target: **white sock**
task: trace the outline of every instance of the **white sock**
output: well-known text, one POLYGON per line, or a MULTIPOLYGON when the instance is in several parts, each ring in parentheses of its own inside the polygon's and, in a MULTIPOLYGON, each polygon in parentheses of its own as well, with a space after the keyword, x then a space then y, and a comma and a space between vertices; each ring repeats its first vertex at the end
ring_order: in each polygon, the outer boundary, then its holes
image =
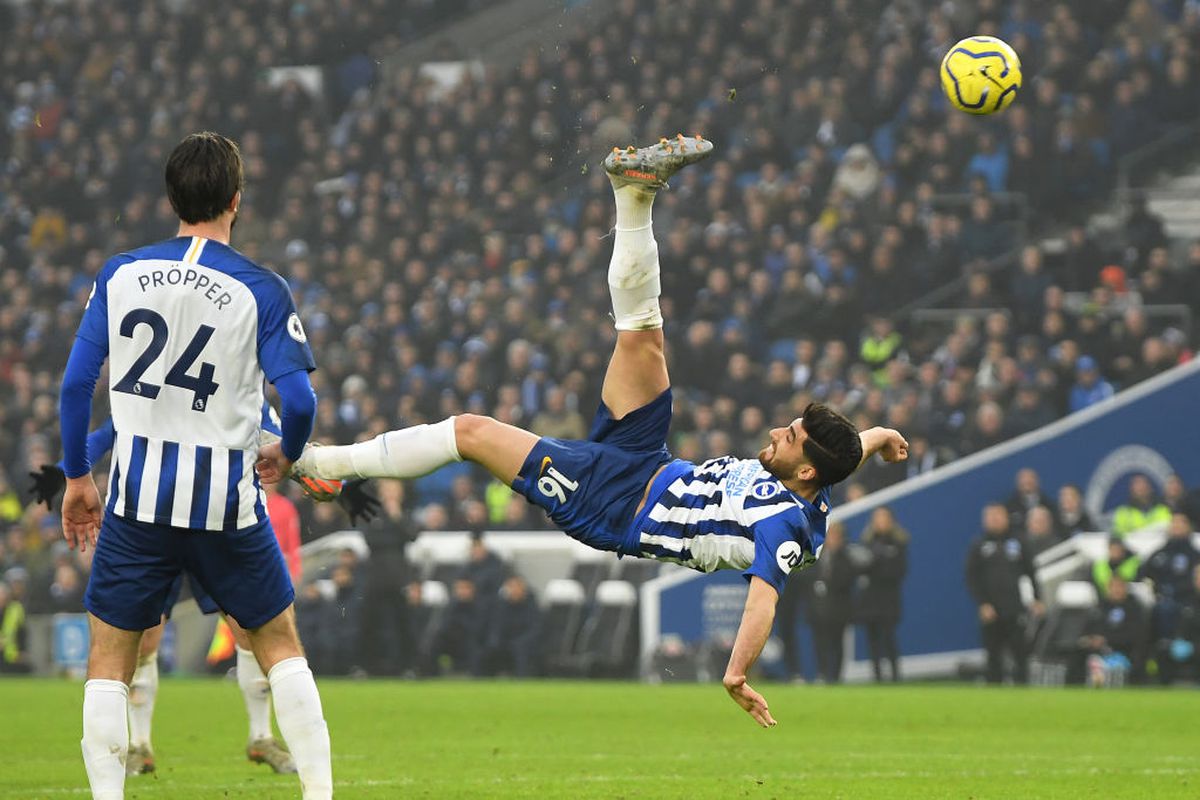
POLYGON ((663 324, 659 303, 661 288, 657 244, 653 236, 652 223, 652 208, 655 192, 636 185, 628 185, 614 189, 617 210, 613 254, 609 264, 608 280, 617 330, 643 330, 661 328, 663 324))
POLYGON ((262 671, 252 651, 236 647, 237 656, 236 667, 237 680, 243 696, 249 721, 249 740, 254 741, 271 737, 270 712, 271 687, 267 677, 262 671))
POLYGON ((157 662, 158 653, 155 651, 139 658, 138 664, 129 687, 129 745, 151 748, 151 729, 159 681, 159 672, 157 662))
POLYGON ((324 479, 363 478, 409 478, 422 476, 450 463, 462 460, 457 448, 453 416, 430 425, 418 425, 381 434, 370 441, 344 446, 324 446, 307 448, 299 461, 301 468, 315 477, 324 479))
POLYGON ((275 703, 276 717, 280 731, 297 766, 304 800, 327 800, 332 797, 332 777, 329 735, 315 681, 306 659, 302 657, 293 657, 278 662, 269 670, 268 678, 275 703))
POLYGON ((83 735, 81 746, 93 800, 122 800, 124 795, 125 765, 128 751, 129 735, 127 724, 128 706, 128 688, 123 682, 93 678, 85 683, 83 710, 83 735))

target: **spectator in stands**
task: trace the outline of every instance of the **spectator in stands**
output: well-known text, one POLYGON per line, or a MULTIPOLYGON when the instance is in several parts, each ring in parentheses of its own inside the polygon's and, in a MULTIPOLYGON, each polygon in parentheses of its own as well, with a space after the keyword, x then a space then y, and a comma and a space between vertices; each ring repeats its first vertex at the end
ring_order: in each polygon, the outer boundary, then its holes
POLYGON ((1171 510, 1158 498, 1148 477, 1143 474, 1136 474, 1130 479, 1129 499, 1115 510, 1112 520, 1112 530, 1115 535, 1123 537, 1132 532, 1154 525, 1164 524, 1171 520, 1171 510))
POLYGON ((890 677, 893 682, 900 681, 899 654, 896 630, 901 618, 903 581, 907 571, 907 550, 910 537, 907 531, 898 524, 890 508, 882 505, 873 511, 870 521, 861 538, 861 543, 870 552, 870 561, 863 573, 857 597, 858 620, 865 627, 874 676, 877 683, 884 680, 883 662, 886 658, 890 666, 890 677))
POLYGON ((438 630, 434 633, 429 654, 431 667, 426 670, 427 674, 450 672, 457 674, 479 675, 481 671, 482 646, 485 641, 489 615, 479 600, 480 595, 475 584, 465 577, 459 577, 452 583, 451 602, 442 619, 438 630))
POLYGON ((1032 560, 1061 541, 1055 528, 1053 514, 1046 506, 1040 505, 1030 509, 1025 517, 1024 532, 1032 560))
POLYGON ((1118 577, 1127 582, 1131 582, 1137 579, 1141 565, 1141 559, 1129 549, 1122 538, 1114 535, 1110 537, 1106 557, 1094 562, 1092 570, 1092 579, 1098 593, 1102 598, 1107 595, 1110 582, 1113 577, 1118 577))
POLYGON ((1180 679, 1190 677, 1193 682, 1200 683, 1200 566, 1193 571, 1192 590, 1180 607, 1177 625, 1173 633, 1159 645, 1156 657, 1161 682, 1168 685, 1180 679))
POLYGON ((1078 358, 1075 365, 1076 375, 1076 381, 1070 392, 1069 405, 1069 412, 1074 413, 1080 411, 1112 396, 1114 392, 1112 385, 1103 379, 1100 375, 1096 360, 1092 356, 1085 355, 1078 358))
POLYGON ((1172 474, 1168 478, 1164 487, 1163 502, 1174 513, 1183 513, 1191 520, 1200 520, 1200 489, 1190 492, 1178 474, 1172 474))
POLYGON ((339 563, 332 571, 330 576, 334 591, 332 602, 336 622, 330 635, 332 647, 331 658, 331 670, 334 674, 345 675, 358 670, 360 657, 359 644, 361 640, 363 591, 353 566, 348 563, 339 563))
POLYGON ((844 633, 850 621, 855 579, 855 570, 846 547, 844 526, 840 523, 834 523, 829 526, 821 555, 816 564, 803 573, 807 579, 808 592, 805 605, 807 619, 812 631, 820 679, 828 684, 840 683, 842 675, 844 633))
POLYGON ((1123 676, 1127 673, 1136 684, 1143 679, 1150 631, 1146 613, 1137 599, 1130 594, 1128 582, 1115 574, 1109 582, 1108 591, 1093 612, 1080 641, 1080 658, 1088 661, 1087 672, 1093 685, 1104 685, 1108 683, 1123 683, 1123 676), (1114 681, 1114 673, 1122 676, 1114 681))
POLYGON ((783 645, 785 679, 799 683, 804 683, 799 626, 805 599, 809 593, 809 585, 803 577, 787 581, 776 607, 775 630, 783 645))
POLYGON ((1024 530, 1026 523, 1026 516, 1030 510, 1039 507, 1049 507, 1053 504, 1050 499, 1042 490, 1038 473, 1032 468, 1026 467, 1018 470, 1015 477, 1014 489, 1006 502, 1006 507, 1009 514, 1010 524, 1015 530, 1024 530))
POLYGON ((993 503, 985 506, 982 513, 983 533, 970 546, 966 564, 966 583, 978 606, 982 640, 987 654, 986 678, 989 683, 1000 683, 1004 676, 1004 657, 1006 652, 1012 660, 1012 677, 1015 683, 1028 683, 1028 648, 1025 630, 1030 616, 1040 617, 1044 611, 1038 582, 1028 547, 1021 536, 1011 533, 1008 514, 1004 505, 993 503), (1019 579, 1024 576, 1031 582, 1034 595, 1033 603, 1027 609, 1021 597, 1019 579))
POLYGON ((488 606, 496 599, 501 586, 506 579, 508 570, 503 561, 484 544, 482 531, 472 531, 467 560, 460 577, 471 582, 476 588, 478 597, 488 606))
POLYGON ((538 605, 524 578, 518 575, 511 575, 504 582, 500 591, 500 596, 487 627, 485 670, 488 674, 502 673, 522 678, 531 677, 539 673, 540 633, 541 617, 538 605))
POLYGON ((1156 637, 1163 636, 1176 628, 1181 607, 1192 591, 1194 570, 1200 563, 1200 552, 1192 542, 1193 525, 1187 515, 1176 513, 1170 517, 1167 540, 1163 546, 1148 557, 1139 571, 1139 578, 1151 581, 1155 591, 1154 626, 1156 637))
POLYGON ((0 580, 0 673, 21 673, 30 671, 30 666, 26 642, 27 636, 25 610, 22 603, 13 596, 12 588, 6 583, 0 580))
POLYGON ((308 658, 315 673, 324 674, 332 671, 336 645, 335 630, 339 623, 334 605, 322 592, 322 584, 316 581, 304 584, 297 593, 296 604, 297 627, 308 658))
POLYGON ((1018 385, 1013 406, 1008 413, 1005 422, 1005 437, 1012 438, 1050 424, 1055 418, 1054 412, 1044 399, 1036 383, 1024 382, 1018 385))
POLYGON ((1065 539, 1082 532, 1091 532, 1099 530, 1083 504, 1083 497, 1079 487, 1073 484, 1065 484, 1059 488, 1056 510, 1056 527, 1060 538, 1065 539))
POLYGON ((362 604, 363 616, 359 649, 362 668, 371 674, 401 674, 417 666, 412 659, 416 646, 409 636, 410 626, 407 617, 406 587, 414 582, 416 577, 406 555, 406 547, 418 534, 404 507, 404 484, 399 481, 380 480, 376 481, 381 513, 361 528, 371 554, 365 565, 365 592, 362 604))

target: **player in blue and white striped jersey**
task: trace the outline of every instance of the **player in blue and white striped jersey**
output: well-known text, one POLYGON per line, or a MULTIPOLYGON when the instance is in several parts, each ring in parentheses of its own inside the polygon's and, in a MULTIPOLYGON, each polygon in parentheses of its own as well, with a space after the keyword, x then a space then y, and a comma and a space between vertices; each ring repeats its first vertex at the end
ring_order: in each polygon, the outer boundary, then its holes
MULTIPOLYGON (((751 581, 746 606, 724 682, 731 697, 765 727, 774 724, 763 697, 746 684, 746 674, 769 637, 778 596, 789 573, 816 560, 825 538, 830 486, 844 479, 875 452, 892 461, 906 458, 907 443, 897 431, 877 427, 860 434, 846 418, 821 404, 810 405, 801 418, 773 431, 756 459, 718 458, 698 465, 673 458, 666 447, 672 403, 659 304, 659 265, 651 218, 654 196, 674 172, 710 154, 713 145, 704 139, 678 137, 647 148, 614 149, 604 164, 614 188, 617 209, 613 256, 608 276, 618 336, 602 389, 602 400, 586 442, 540 437, 490 418, 467 415, 383 434, 374 440, 350 446, 306 448, 291 477, 415 477, 463 458, 480 464, 545 511, 569 535, 597 549, 679 563, 704 572, 737 568, 751 581)), ((265 483, 280 479, 289 467, 275 446, 261 450, 260 474, 265 483)))
POLYGON ((259 439, 264 377, 275 385, 281 398, 283 457, 298 458, 312 429, 316 401, 307 374, 315 365, 286 283, 228 246, 242 196, 244 173, 238 146, 217 134, 188 135, 171 153, 165 171, 168 198, 180 221, 177 237, 112 257, 98 275, 67 364, 59 403, 67 485, 62 510, 64 536, 73 547, 95 546, 86 598, 91 636, 83 709, 83 755, 94 798, 122 798, 129 739, 127 724, 128 690, 143 630, 157 626, 173 581, 186 570, 216 603, 245 629, 277 703, 277 722, 297 764, 305 799, 332 797, 329 739, 318 692, 295 630, 292 584, 265 511, 265 499, 252 463, 259 439), (115 438, 107 506, 102 509, 87 453, 87 428, 95 385, 106 358, 115 438))

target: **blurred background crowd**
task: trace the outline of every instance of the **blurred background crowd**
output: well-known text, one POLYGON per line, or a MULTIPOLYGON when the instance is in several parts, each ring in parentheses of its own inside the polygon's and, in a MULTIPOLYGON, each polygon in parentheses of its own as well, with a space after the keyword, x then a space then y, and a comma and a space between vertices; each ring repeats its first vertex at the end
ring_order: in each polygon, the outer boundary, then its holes
MULTIPOLYGON (((246 193, 233 244, 289 281, 318 361, 319 440, 343 442, 469 410, 562 438, 585 436, 613 338, 605 276, 613 211, 600 161, 610 146, 700 132, 717 144, 716 158, 680 176, 655 204, 675 402, 671 449, 683 459, 755 454, 768 427, 791 420, 811 399, 830 402, 860 423, 900 427, 913 445, 905 465, 870 464, 840 494, 852 499, 1047 424, 1192 357, 1200 298, 1200 242, 1171 242, 1160 219, 1136 202, 1117 229, 1097 236, 1087 218, 1109 201, 1119 158, 1200 115, 1194 89, 1200 66, 1200 5, 1186 0, 1020 0, 949 3, 918 0, 746 0, 621 2, 606 23, 525 53, 512 68, 478 64, 447 80, 387 59, 397 48, 491 2, 308 1, 207 2, 202 12, 226 19, 223 27, 200 25, 197 7, 186 2, 33 2, 0 5, 0 521, 0 569, 27 575, 29 611, 77 608, 88 564, 57 546, 58 520, 22 495, 26 472, 59 459, 56 389, 91 282, 109 254, 175 233, 160 176, 166 154, 186 132, 212 128, 239 141, 246 163, 246 193), (1023 56, 1026 85, 1017 105, 994 120, 947 112, 935 72, 942 52, 967 32, 1000 34, 1023 56)), ((386 491, 384 523, 424 530, 538 529, 545 519, 465 465, 386 491)), ((346 526, 337 509, 300 503, 306 540, 346 526)), ((447 39, 439 57, 461 57, 447 39)))

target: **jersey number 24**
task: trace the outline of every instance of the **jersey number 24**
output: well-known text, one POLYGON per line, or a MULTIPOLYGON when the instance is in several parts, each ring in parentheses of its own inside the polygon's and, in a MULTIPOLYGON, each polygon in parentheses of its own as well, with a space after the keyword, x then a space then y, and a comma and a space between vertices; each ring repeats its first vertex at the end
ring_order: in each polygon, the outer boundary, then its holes
MULTIPOLYGON (((130 367, 126 374, 113 386, 113 391, 131 394, 153 400, 157 397, 161 389, 159 385, 141 380, 142 375, 161 354, 166 345, 169 334, 168 323, 161 315, 151 309, 139 308, 131 311, 122 319, 119 330, 121 336, 131 339, 138 325, 146 325, 151 329, 152 337, 146 348, 130 367)), ((220 386, 213 381, 216 366, 207 362, 201 362, 197 376, 187 374, 216 330, 212 326, 200 325, 186 348, 167 373, 164 383, 193 392, 191 408, 201 412, 206 410, 208 398, 214 394, 220 386)))

